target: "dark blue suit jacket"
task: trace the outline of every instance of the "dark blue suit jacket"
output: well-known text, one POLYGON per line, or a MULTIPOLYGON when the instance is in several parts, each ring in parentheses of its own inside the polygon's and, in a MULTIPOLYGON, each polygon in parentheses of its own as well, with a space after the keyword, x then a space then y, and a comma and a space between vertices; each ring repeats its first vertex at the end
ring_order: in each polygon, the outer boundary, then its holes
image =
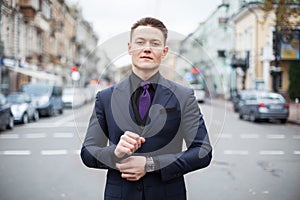
POLYGON ((96 168, 108 169, 106 186, 105 191, 105 199, 110 200, 139 200, 143 199, 150 200, 175 200, 186 199, 186 190, 183 175, 189 172, 208 166, 212 157, 212 150, 203 118, 196 101, 192 90, 170 81, 160 76, 153 101, 145 127, 141 127, 136 124, 130 100, 130 83, 129 78, 116 85, 101 91, 97 94, 94 111, 91 117, 85 140, 81 152, 81 157, 85 165, 89 167, 96 168), (115 166, 117 160, 113 153, 121 135, 126 131, 131 131, 144 137, 146 141, 134 155, 155 156, 159 163, 161 169, 157 172, 147 173, 143 178, 138 181, 128 181, 122 178, 120 173, 115 166), (183 140, 187 148, 183 151, 183 140))

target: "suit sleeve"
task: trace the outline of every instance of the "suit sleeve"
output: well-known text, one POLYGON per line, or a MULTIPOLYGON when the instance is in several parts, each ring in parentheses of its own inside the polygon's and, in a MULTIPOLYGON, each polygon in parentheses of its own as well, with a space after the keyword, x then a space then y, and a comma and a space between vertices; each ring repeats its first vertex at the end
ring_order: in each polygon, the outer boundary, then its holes
POLYGON ((106 169, 111 168, 115 168, 115 166, 117 159, 114 154, 115 145, 108 145, 108 134, 105 115, 104 107, 104 103, 101 99, 101 91, 97 95, 94 109, 90 119, 89 124, 83 145, 81 151, 81 158, 83 162, 87 167, 96 168, 106 169))
POLYGON ((161 166, 166 166, 161 169, 161 176, 163 181, 167 181, 181 176, 192 171, 203 168, 207 167, 210 163, 212 158, 212 147, 210 143, 207 131, 204 120, 194 96, 191 90, 183 108, 182 121, 181 125, 180 132, 183 136, 187 146, 187 150, 181 153, 177 154, 172 154, 158 155, 157 157, 158 161, 161 166))

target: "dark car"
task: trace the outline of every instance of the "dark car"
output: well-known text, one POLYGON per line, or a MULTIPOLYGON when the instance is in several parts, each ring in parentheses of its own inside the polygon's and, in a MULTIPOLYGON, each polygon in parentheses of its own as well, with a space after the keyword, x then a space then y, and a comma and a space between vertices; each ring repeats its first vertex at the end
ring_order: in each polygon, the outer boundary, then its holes
POLYGON ((32 100, 36 106, 40 116, 44 115, 45 116, 51 116, 58 112, 60 114, 64 113, 63 112, 63 107, 62 94, 62 90, 63 90, 61 86, 45 83, 41 83, 37 82, 38 83, 32 83, 24 84, 22 87, 22 92, 24 92, 30 95, 32 99, 32 100))
POLYGON ((239 112, 240 107, 244 99, 248 97, 246 96, 249 95, 254 92, 252 91, 254 90, 241 90, 235 95, 237 96, 234 96, 232 100, 233 106, 234 113, 235 112, 239 112))
POLYGON ((281 121, 281 123, 286 123, 289 115, 289 105, 281 94, 269 92, 262 92, 256 91, 254 92, 248 93, 248 95, 242 100, 241 101, 240 107, 239 114, 240 119, 249 119, 249 120, 254 122, 262 120, 277 119, 281 121))
POLYGON ((31 120, 38 121, 39 119, 39 114, 36 108, 29 95, 25 93, 12 93, 7 96, 7 100, 10 104, 11 102, 11 109, 14 117, 14 121, 19 122, 26 124, 27 123, 31 120))
POLYGON ((4 95, 0 93, 0 129, 12 129, 14 126, 14 120, 13 115, 11 111, 11 107, 9 103, 8 104, 4 95))

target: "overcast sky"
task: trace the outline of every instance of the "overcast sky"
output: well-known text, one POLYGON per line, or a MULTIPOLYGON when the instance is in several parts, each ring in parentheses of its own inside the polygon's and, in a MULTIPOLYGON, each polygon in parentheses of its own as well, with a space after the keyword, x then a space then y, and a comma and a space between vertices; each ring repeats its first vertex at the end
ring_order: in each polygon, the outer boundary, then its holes
POLYGON ((130 30, 131 25, 139 19, 143 17, 149 16, 158 18, 163 21, 169 30, 177 32, 184 35, 187 35, 195 30, 200 22, 206 20, 213 11, 221 4, 222 0, 210 0, 206 1, 202 0, 104 0, 66 0, 67 3, 77 4, 81 7, 84 18, 91 23, 94 29, 100 38, 100 42, 102 42, 113 36, 130 30))

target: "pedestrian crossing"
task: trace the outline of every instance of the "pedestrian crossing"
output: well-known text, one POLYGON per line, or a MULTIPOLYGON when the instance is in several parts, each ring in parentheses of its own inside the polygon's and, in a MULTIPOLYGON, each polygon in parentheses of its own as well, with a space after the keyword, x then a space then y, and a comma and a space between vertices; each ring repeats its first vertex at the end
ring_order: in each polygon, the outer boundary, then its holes
MULTIPOLYGON (((59 132, 48 133, 44 132, 28 133, 6 133, 0 134, 0 142, 14 144, 13 140, 14 141, 26 140, 49 139, 59 140, 62 139, 71 139, 80 138, 81 142, 84 136, 79 136, 78 133, 74 133, 74 131, 65 131, 59 132)), ((221 154, 229 156, 247 156, 251 155, 270 156, 295 155, 300 156, 300 149, 285 150, 279 149, 262 149, 258 150, 252 149, 253 150, 243 149, 225 149, 219 150, 219 146, 216 146, 214 153, 219 155, 221 154)), ((52 156, 80 155, 80 149, 76 149, 72 150, 68 149, 44 149, 37 151, 33 151, 29 149, 16 148, 14 149, 0 149, 0 156, 27 156, 31 155, 52 156)), ((236 139, 253 141, 265 139, 268 140, 291 140, 296 141, 300 140, 300 135, 269 134, 264 135, 254 134, 241 134, 237 135, 224 133, 219 135, 219 142, 222 141, 234 140, 236 139)))

